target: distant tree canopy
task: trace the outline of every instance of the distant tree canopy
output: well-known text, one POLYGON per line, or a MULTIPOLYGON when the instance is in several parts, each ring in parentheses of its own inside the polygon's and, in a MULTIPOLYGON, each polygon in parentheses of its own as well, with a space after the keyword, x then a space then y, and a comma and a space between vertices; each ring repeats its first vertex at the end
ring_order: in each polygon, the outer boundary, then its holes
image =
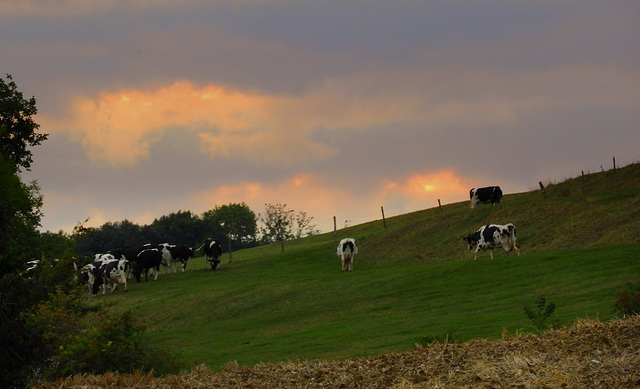
POLYGON ((236 249, 250 247, 256 245, 256 233, 257 229, 255 214, 243 203, 219 206, 206 212, 200 216, 189 211, 179 211, 156 219, 149 225, 140 226, 127 220, 119 222, 109 222, 97 228, 87 228, 77 241, 75 253, 80 256, 90 256, 94 254, 120 248, 149 243, 156 244, 162 243, 183 244, 196 248, 200 246, 207 238, 211 237, 220 242, 233 241, 236 249))

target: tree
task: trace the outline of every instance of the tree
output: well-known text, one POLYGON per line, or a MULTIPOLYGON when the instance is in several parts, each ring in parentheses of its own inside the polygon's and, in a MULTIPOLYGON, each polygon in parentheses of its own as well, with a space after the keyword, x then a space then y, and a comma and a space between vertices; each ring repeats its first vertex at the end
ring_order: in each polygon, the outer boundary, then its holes
POLYGON ((202 218, 207 222, 219 226, 227 237, 229 249, 230 261, 232 260, 232 241, 236 241, 239 243, 246 239, 253 239, 257 231, 257 223, 255 213, 243 202, 241 203, 232 203, 227 205, 217 206, 213 209, 204 213, 202 218))
POLYGON ((319 233, 319 230, 317 229, 315 224, 311 224, 314 218, 309 216, 303 211, 299 211, 295 216, 295 234, 294 234, 296 238, 300 238, 306 236, 310 236, 319 233))
POLYGON ((25 262, 30 253, 25 248, 33 247, 37 234, 36 228, 40 223, 41 216, 42 197, 39 193, 39 188, 35 181, 27 185, 22 182, 19 173, 22 168, 29 170, 32 162, 32 155, 29 147, 38 145, 47 138, 47 134, 39 134, 35 131, 40 127, 31 119, 37 112, 34 97, 26 101, 9 74, 7 76, 8 82, 0 78, 0 235, 3 241, 0 245, 0 276, 15 270, 20 264, 25 262))
POLYGON ((22 93, 18 91, 17 87, 11 76, 7 74, 7 82, 0 78, 0 152, 5 158, 5 159, 14 163, 17 172, 21 167, 29 171, 32 161, 32 154, 29 148, 40 144, 47 139, 48 134, 40 134, 36 132, 40 126, 33 121, 32 116, 37 113, 35 97, 25 100, 22 93))
POLYGON ((275 204, 267 203, 265 206, 265 213, 260 215, 260 219, 263 224, 261 231, 263 235, 263 239, 267 242, 281 242, 282 252, 284 252, 284 242, 294 237, 292 230, 294 219, 294 211, 287 208, 286 204, 275 204))
POLYGON ((0 387, 17 386, 24 386, 31 370, 30 366, 40 358, 40 343, 36 335, 26 327, 22 313, 35 305, 48 294, 39 289, 45 285, 18 275, 18 270, 29 258, 36 243, 38 234, 36 229, 40 222, 42 201, 37 183, 24 184, 19 175, 21 169, 29 170, 32 162, 32 155, 29 147, 39 145, 48 135, 35 132, 39 127, 31 117, 36 114, 35 98, 25 100, 9 74, 6 81, 0 78, 0 235, 2 239, 0 243, 0 346, 0 387))

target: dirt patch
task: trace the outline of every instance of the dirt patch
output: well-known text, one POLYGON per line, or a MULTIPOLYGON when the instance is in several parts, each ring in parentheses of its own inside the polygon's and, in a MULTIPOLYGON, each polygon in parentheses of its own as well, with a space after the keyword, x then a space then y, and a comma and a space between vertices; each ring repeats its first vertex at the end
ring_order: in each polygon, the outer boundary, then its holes
POLYGON ((398 389, 445 388, 640 388, 640 315, 631 318, 604 323, 597 320, 581 320, 571 327, 547 332, 539 336, 530 335, 518 336, 505 335, 502 340, 474 340, 460 344, 436 342, 424 348, 419 347, 413 352, 383 355, 375 358, 364 358, 341 361, 304 361, 296 363, 261 364, 245 368, 230 363, 222 372, 215 372, 202 365, 189 372, 157 378, 150 374, 115 374, 74 376, 51 383, 38 384, 30 387, 55 388, 303 388, 391 388, 398 389))

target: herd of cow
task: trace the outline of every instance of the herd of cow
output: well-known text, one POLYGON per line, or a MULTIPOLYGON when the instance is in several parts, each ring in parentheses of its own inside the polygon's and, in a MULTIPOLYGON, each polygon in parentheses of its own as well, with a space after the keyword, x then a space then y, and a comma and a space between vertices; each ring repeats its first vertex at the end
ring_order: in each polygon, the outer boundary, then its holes
MULTIPOLYGON (((179 261, 184 273, 188 260, 194 257, 195 251, 204 250, 205 260, 211 263, 211 270, 215 271, 220 261, 222 250, 219 244, 209 237, 201 247, 195 250, 189 247, 182 245, 161 244, 156 246, 146 245, 124 249, 113 250, 102 254, 95 254, 94 263, 85 265, 81 270, 81 275, 94 296, 102 288, 104 294, 107 290, 114 291, 118 285, 123 285, 125 292, 127 288, 127 280, 132 274, 139 283, 143 274, 146 282, 150 270, 154 273, 154 279, 157 279, 161 265, 166 267, 167 271, 173 270, 177 272, 176 266, 179 261)), ((493 248, 502 247, 507 254, 515 250, 520 256, 520 250, 516 243, 516 227, 511 223, 504 225, 491 224, 483 226, 475 232, 462 237, 467 242, 469 251, 475 249, 474 260, 477 260, 479 250, 490 250, 490 255, 493 260, 493 248)), ((473 188, 470 192, 471 208, 476 208, 478 204, 495 204, 500 203, 502 192, 499 186, 473 188)), ((339 243, 336 254, 341 258, 342 271, 352 271, 355 255, 359 252, 354 238, 344 238, 339 243)))
MULTIPOLYGON (((477 260, 479 250, 490 250, 490 255, 493 260, 493 249, 497 247, 502 247, 509 256, 510 252, 515 250, 518 255, 520 255, 520 250, 516 242, 516 227, 511 223, 504 225, 491 224, 482 226, 479 230, 462 238, 468 245, 468 250, 473 250, 475 247, 474 260, 477 260)), ((492 205, 500 203, 503 193, 499 186, 482 187, 470 189, 470 198, 471 208, 476 208, 478 204, 490 204, 492 205)), ((341 259, 342 267, 342 271, 349 271, 353 270, 353 262, 354 258, 357 253, 357 249, 354 238, 346 238, 341 240, 337 248, 337 254, 341 259)))
POLYGON ((215 271, 219 263, 222 252, 221 246, 210 237, 203 244, 200 248, 196 249, 183 245, 176 245, 165 243, 156 246, 149 244, 123 249, 117 249, 95 255, 94 262, 83 266, 80 271, 81 277, 93 295, 97 295, 101 288, 104 294, 108 290, 112 293, 120 284, 127 291, 127 281, 131 276, 135 277, 136 281, 140 283, 143 273, 146 282, 150 271, 154 273, 154 279, 157 280, 161 265, 165 267, 168 273, 172 269, 177 272, 177 264, 180 263, 183 273, 186 269, 187 261, 194 257, 196 251, 203 250, 206 259, 211 265, 211 270, 215 271))

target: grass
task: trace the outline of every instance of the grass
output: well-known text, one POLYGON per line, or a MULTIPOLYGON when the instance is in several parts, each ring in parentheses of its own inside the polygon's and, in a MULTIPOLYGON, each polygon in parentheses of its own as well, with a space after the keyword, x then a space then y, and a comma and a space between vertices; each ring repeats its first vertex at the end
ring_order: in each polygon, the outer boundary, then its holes
POLYGON ((284 254, 276 244, 235 252, 233 263, 224 260, 219 272, 207 271, 202 257, 190 261, 187 273, 162 275, 157 281, 130 285, 129 292, 96 298, 108 311, 132 310, 147 320, 153 344, 180 353, 187 369, 204 362, 215 370, 235 360, 242 365, 303 359, 341 359, 405 351, 433 339, 499 338, 504 329, 512 333, 531 329, 523 309, 542 295, 555 304, 561 326, 584 317, 612 318, 615 295, 627 282, 637 281, 640 271, 640 165, 617 170, 615 177, 602 173, 549 186, 546 201, 537 191, 505 196, 502 205, 471 210, 466 202, 389 218, 385 230, 379 220, 339 231, 338 237, 354 236, 360 249, 353 272, 341 273, 332 233, 288 242, 284 254), (484 252, 476 262, 460 237, 489 222, 516 224, 523 255, 506 257, 497 249, 494 261, 484 252))

